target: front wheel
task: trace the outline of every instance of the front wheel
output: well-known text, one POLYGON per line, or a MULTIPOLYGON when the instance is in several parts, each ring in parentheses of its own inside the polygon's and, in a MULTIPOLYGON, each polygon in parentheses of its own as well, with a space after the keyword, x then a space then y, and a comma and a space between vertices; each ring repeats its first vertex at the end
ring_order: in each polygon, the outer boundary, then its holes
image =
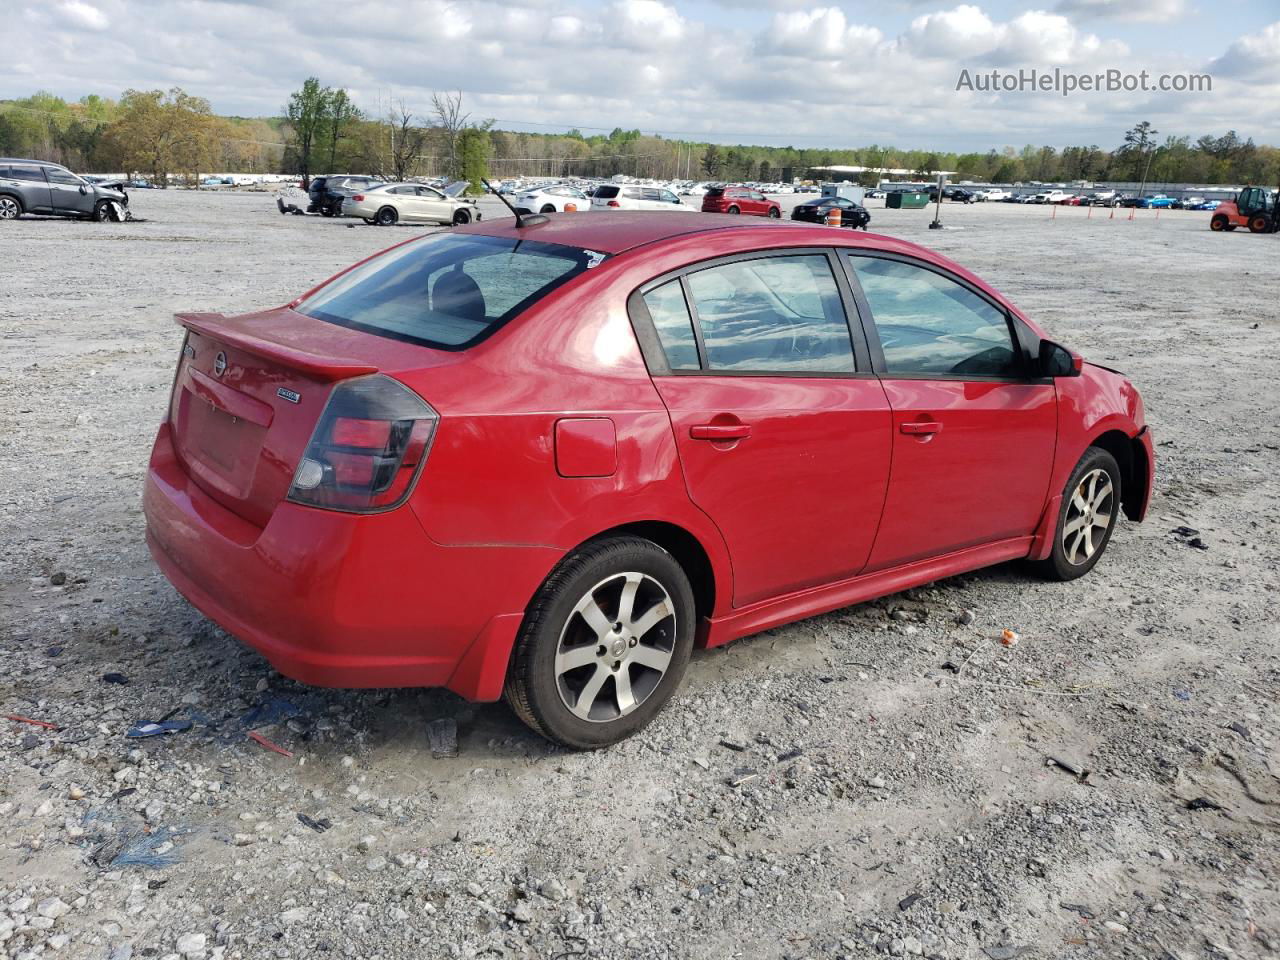
POLYGON ((1248 222, 1248 229, 1254 233, 1264 233, 1268 227, 1267 218, 1263 215, 1259 214, 1251 217, 1248 222))
POLYGON ((1065 486, 1050 555, 1038 564, 1039 571, 1048 579, 1063 581, 1073 580, 1089 572, 1097 563, 1108 545, 1118 518, 1121 500, 1121 479, 1118 464, 1110 452, 1091 446, 1076 466, 1065 486))
POLYGON ((461 226, 470 223, 471 219, 470 213, 466 210, 460 210, 455 211, 451 222, 456 226, 461 226))
POLYGON ((776 219, 780 218, 781 213, 779 208, 770 208, 768 214, 769 218, 776 219))
POLYGON ((510 665, 504 695, 514 712, 528 725, 547 738, 574 749, 594 749, 612 745, 639 731, 657 715, 679 684, 689 660, 694 634, 695 607, 689 580, 673 556, 651 541, 633 537, 618 537, 591 542, 564 559, 539 590, 525 616, 510 665))

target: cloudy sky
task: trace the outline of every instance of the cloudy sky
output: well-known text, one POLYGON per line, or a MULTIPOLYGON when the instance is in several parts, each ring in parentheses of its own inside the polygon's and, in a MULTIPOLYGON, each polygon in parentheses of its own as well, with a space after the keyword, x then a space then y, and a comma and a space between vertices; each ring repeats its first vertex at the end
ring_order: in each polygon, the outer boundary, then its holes
POLYGON ((533 130, 639 128, 646 132, 732 143, 809 146, 891 145, 965 150, 1026 144, 1115 146, 1132 123, 1149 118, 1162 134, 1220 134, 1230 127, 1260 142, 1280 144, 1280 0, 1077 0, 942 2, 907 0, 816 4, 793 0, 512 0, 503 3, 398 0, 8 0, 9 43, 0 62, 0 99, 46 89, 73 99, 89 92, 116 97, 126 88, 180 87, 209 99, 218 112, 252 116, 278 114, 291 91, 308 75, 347 89, 366 110, 395 97, 424 112, 432 90, 460 89, 474 115, 495 118, 501 128, 533 130), (956 90, 961 73, 1057 68, 1074 72, 1209 73, 1212 93, 989 93, 956 90))

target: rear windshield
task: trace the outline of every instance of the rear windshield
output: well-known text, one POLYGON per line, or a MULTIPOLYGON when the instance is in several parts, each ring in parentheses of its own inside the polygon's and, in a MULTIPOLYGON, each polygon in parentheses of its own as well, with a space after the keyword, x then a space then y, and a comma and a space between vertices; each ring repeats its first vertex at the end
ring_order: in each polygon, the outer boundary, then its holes
POLYGON ((620 189, 616 186, 599 186, 595 191, 594 196, 607 199, 617 197, 620 189))
POLYGON ((448 350, 471 347, 552 290, 605 259, 604 254, 569 246, 517 239, 455 234, 437 234, 389 251, 331 282, 304 300, 296 309, 304 315, 395 339, 448 350))
POLYGON ((719 196, 725 193, 725 187, 709 187, 706 192, 706 196, 719 196))

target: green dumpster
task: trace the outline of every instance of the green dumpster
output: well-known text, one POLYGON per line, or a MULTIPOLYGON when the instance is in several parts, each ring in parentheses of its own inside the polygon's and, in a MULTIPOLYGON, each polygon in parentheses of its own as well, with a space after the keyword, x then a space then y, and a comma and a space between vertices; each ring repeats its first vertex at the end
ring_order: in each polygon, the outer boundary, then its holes
POLYGON ((888 194, 886 198, 886 207, 898 209, 919 209, 927 207, 929 200, 928 193, 917 191, 902 191, 888 194))

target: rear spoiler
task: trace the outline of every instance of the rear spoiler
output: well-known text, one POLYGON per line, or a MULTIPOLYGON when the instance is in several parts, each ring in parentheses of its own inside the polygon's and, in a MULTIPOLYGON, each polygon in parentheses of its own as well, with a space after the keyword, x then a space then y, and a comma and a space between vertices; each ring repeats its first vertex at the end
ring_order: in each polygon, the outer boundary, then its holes
POLYGON ((184 313, 175 315, 176 322, 187 329, 235 348, 272 361, 317 379, 331 381, 375 373, 378 368, 366 363, 319 355, 267 339, 237 328, 228 322, 225 315, 217 313, 184 313))

